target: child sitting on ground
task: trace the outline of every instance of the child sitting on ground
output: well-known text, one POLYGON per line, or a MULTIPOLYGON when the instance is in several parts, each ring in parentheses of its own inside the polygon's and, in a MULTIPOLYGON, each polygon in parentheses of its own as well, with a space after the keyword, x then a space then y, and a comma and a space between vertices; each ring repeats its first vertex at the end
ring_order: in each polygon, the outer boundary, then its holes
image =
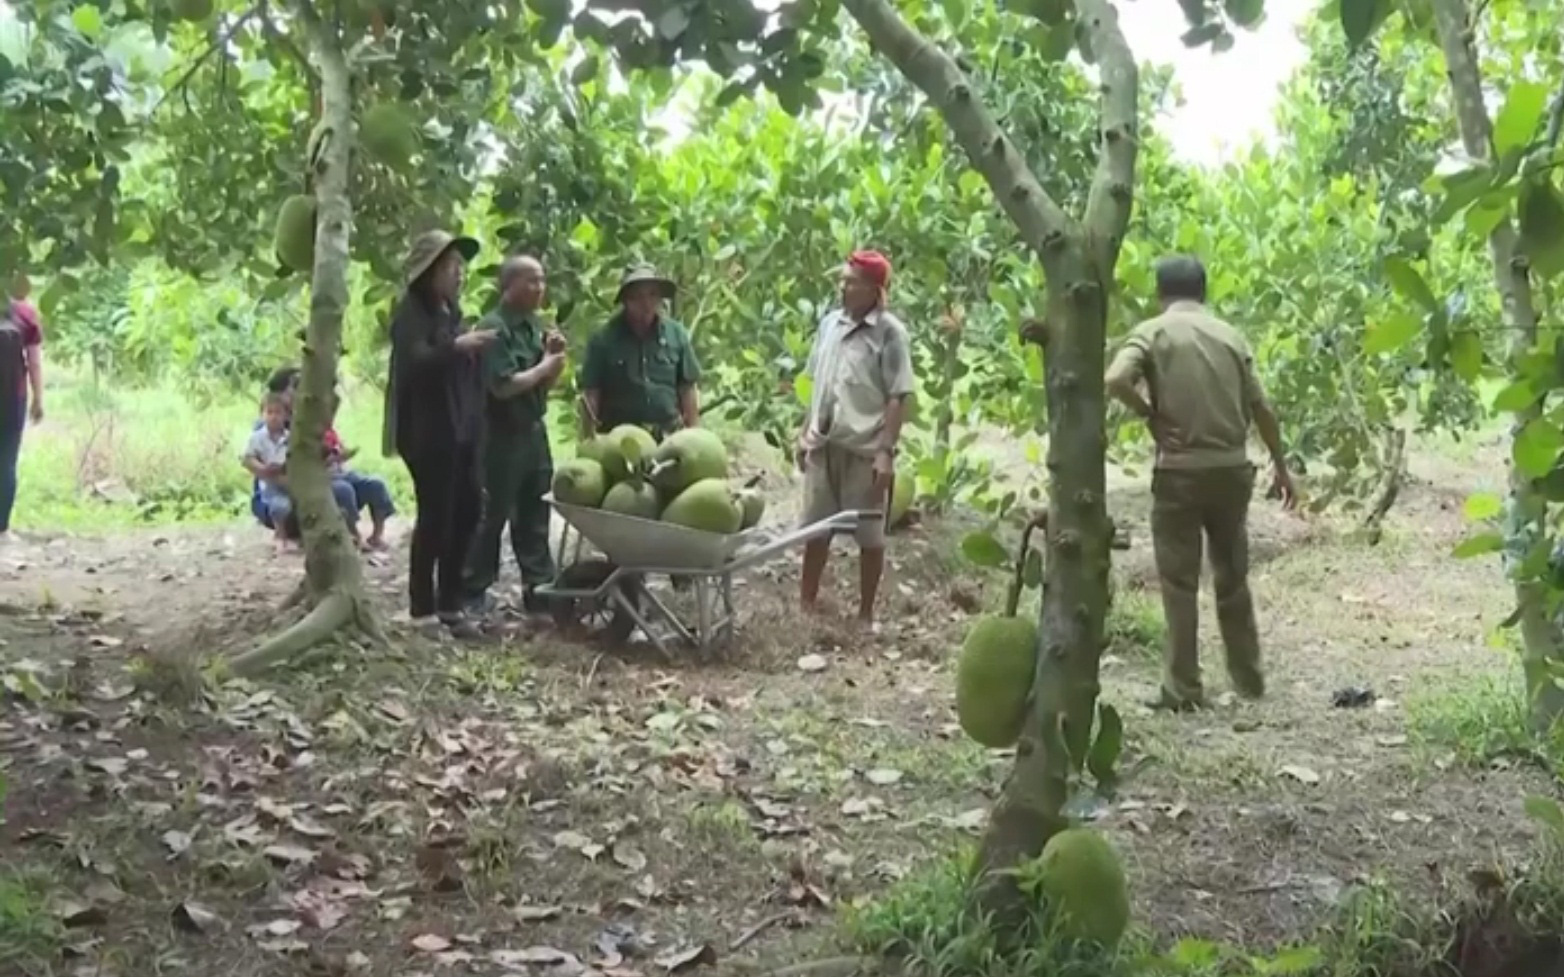
POLYGON ((274 530, 275 545, 278 552, 286 551, 292 545, 285 530, 292 510, 291 500, 287 492, 285 469, 289 438, 289 404, 286 394, 274 391, 268 393, 262 402, 263 422, 249 437, 242 456, 242 464, 256 479, 260 487, 260 504, 274 530))
POLYGON ((388 487, 377 477, 357 472, 346 467, 346 462, 356 455, 358 449, 345 447, 334 427, 337 399, 333 398, 331 421, 323 436, 328 472, 334 483, 345 482, 352 491, 356 507, 369 508, 372 524, 371 534, 363 543, 367 548, 378 550, 385 549, 384 533, 387 519, 396 512, 388 487))

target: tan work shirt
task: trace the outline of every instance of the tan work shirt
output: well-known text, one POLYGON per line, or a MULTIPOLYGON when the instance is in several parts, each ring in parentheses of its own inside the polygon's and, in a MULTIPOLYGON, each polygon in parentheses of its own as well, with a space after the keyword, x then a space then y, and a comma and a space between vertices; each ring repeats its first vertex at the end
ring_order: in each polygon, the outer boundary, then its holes
POLYGON ((828 444, 861 455, 872 456, 879 450, 887 408, 892 400, 913 394, 914 384, 908 329, 892 314, 880 308, 858 323, 840 308, 828 313, 820 322, 806 370, 812 384, 806 442, 810 448, 828 444))
POLYGON ((1196 469, 1240 466, 1248 461, 1247 440, 1255 406, 1263 402, 1263 391, 1255 373, 1252 353, 1242 335, 1197 302, 1174 302, 1163 314, 1140 324, 1132 332, 1108 369, 1108 383, 1145 381, 1153 411, 1169 426, 1168 444, 1158 447, 1156 467, 1164 469, 1196 469))

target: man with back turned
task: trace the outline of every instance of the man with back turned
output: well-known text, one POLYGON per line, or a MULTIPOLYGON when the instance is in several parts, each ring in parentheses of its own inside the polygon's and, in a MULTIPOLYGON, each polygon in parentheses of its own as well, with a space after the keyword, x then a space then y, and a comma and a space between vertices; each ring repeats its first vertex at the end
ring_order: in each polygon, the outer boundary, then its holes
POLYGON ((1162 689, 1151 707, 1181 711, 1200 706, 1205 700, 1198 654, 1198 593, 1204 544, 1209 545, 1217 612, 1229 674, 1237 693, 1257 699, 1265 692, 1256 619, 1248 581, 1247 517, 1256 472, 1247 452, 1249 426, 1255 425, 1274 465, 1272 491, 1289 510, 1295 503, 1295 493, 1282 448, 1277 420, 1257 378, 1251 351, 1240 333, 1206 309, 1206 270, 1196 257, 1177 256, 1162 259, 1155 270, 1162 313, 1136 327, 1110 366, 1105 381, 1108 393, 1147 423, 1157 445, 1153 482, 1152 535, 1168 633, 1162 689))

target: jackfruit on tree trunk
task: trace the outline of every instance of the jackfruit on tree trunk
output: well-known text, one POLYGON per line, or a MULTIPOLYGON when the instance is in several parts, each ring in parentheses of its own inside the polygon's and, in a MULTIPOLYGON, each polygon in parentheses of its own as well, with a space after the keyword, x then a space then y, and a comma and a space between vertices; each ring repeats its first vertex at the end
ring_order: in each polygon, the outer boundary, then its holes
POLYGON ((1087 828, 1075 827, 1059 832, 1044 845, 1039 861, 1040 885, 1059 933, 1070 939, 1095 943, 1108 948, 1116 945, 1126 930, 1130 914, 1128 887, 1122 863, 1115 849, 1101 833, 1087 828))
POLYGON ((316 201, 312 195, 299 194, 286 198, 278 213, 274 238, 274 250, 278 261, 287 270, 298 273, 308 272, 313 268, 316 227, 316 201))
POLYGON ((392 166, 405 165, 418 149, 418 132, 406 109, 397 103, 389 102, 376 105, 364 113, 359 125, 359 138, 362 145, 376 158, 392 166))
POLYGON ((1018 739, 1026 717, 1037 661, 1038 630, 1034 620, 1012 616, 987 615, 976 620, 964 640, 957 665, 956 702, 959 722, 964 732, 981 745, 996 749, 1013 746, 1018 739))

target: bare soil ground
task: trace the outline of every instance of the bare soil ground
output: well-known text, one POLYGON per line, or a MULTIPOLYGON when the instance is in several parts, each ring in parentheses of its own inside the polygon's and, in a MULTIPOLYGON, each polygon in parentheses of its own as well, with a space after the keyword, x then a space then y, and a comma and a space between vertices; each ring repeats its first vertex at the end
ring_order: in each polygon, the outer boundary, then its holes
MULTIPOLYGON (((791 610, 797 573, 791 556, 746 576, 738 592, 743 618, 735 645, 719 659, 662 661, 643 646, 618 651, 537 628, 515 628, 491 645, 463 648, 396 631, 393 649, 337 648, 261 683, 201 692, 193 657, 242 645, 274 620, 298 570, 248 527, 36 540, 0 551, 0 768, 9 784, 0 839, 0 972, 34 974, 568 974, 745 973, 833 952, 835 914, 975 837, 1009 761, 971 745, 954 727, 950 667, 969 615, 999 592, 955 553, 960 527, 933 521, 896 537, 882 635, 860 639, 844 623, 855 585, 849 560, 838 557, 835 587, 843 621, 804 622, 791 610)), ((1272 692, 1267 700, 1178 717, 1154 716, 1136 704, 1156 689, 1158 624, 1143 485, 1116 489, 1111 507, 1134 537, 1123 555, 1104 694, 1126 714, 1132 777, 1100 822, 1127 855, 1139 922, 1166 939, 1190 934, 1266 947, 1308 932, 1354 882, 1379 876, 1420 894, 1500 856, 1523 857, 1533 843, 1521 797, 1554 789, 1548 773, 1520 763, 1466 766, 1408 733, 1408 698, 1494 680, 1514 666, 1488 639, 1511 605, 1496 565, 1448 557, 1464 532, 1461 498, 1501 477, 1491 445, 1459 461, 1422 454, 1379 547, 1365 547, 1342 519, 1290 516, 1258 502, 1253 521, 1255 572, 1272 692), (1372 688, 1379 700, 1362 708, 1334 708, 1332 694, 1351 685, 1372 688)), ((401 549, 371 573, 389 611, 401 606, 401 549)), ((1214 628, 1207 628, 1209 688, 1226 689, 1214 628)))

